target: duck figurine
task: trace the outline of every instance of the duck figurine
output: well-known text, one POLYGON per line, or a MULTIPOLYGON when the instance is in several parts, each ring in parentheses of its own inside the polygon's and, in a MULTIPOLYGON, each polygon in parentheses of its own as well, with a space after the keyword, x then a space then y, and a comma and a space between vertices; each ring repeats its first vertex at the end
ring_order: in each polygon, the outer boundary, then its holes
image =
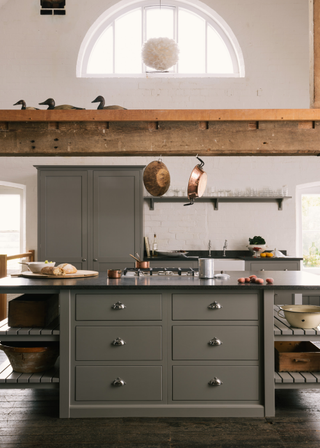
POLYGON ((84 110, 84 108, 76 107, 71 105, 67 105, 67 104, 55 106, 55 102, 53 98, 49 98, 45 101, 38 104, 41 105, 48 105, 47 111, 48 110, 72 110, 76 109, 79 110, 84 110))
POLYGON ((21 110, 39 110, 38 108, 32 107, 28 107, 26 106, 26 102, 23 100, 19 100, 19 101, 12 105, 15 105, 13 106, 17 105, 21 105, 21 110))
POLYGON ((92 101, 92 103, 99 103, 97 110, 105 109, 106 110, 128 110, 122 106, 114 105, 105 106, 105 101, 104 97, 100 95, 101 96, 97 96, 95 100, 92 101))

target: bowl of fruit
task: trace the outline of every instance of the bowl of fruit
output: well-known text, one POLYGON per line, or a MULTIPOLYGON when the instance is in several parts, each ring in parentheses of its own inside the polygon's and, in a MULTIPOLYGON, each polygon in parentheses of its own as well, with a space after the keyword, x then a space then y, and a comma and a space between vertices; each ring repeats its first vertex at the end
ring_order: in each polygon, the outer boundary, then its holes
POLYGON ((266 250, 267 246, 265 239, 260 236, 254 236, 253 238, 249 238, 249 243, 247 246, 247 248, 251 251, 253 255, 257 256, 261 256, 259 255, 266 250))

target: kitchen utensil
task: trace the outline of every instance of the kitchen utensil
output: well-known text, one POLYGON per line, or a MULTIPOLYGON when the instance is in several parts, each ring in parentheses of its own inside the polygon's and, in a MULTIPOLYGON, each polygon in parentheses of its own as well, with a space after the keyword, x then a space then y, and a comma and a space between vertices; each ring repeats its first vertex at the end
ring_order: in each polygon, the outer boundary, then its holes
POLYGON ((148 164, 144 171, 143 176, 144 185, 147 191, 153 196, 159 197, 165 194, 169 188, 170 184, 170 175, 168 170, 164 163, 160 159, 157 161, 155 161, 148 164))
POLYGON ((131 254, 129 254, 130 256, 138 262, 140 262, 140 259, 137 258, 131 254))
POLYGON ((214 276, 214 260, 211 258, 199 258, 198 264, 199 268, 199 278, 213 278, 214 276))
POLYGON ((138 261, 140 262, 136 262, 136 266, 134 267, 144 269, 146 268, 149 268, 150 266, 150 262, 146 261, 138 261))
POLYGON ((42 268, 51 266, 55 266, 55 262, 20 262, 20 264, 22 264, 27 265, 31 272, 36 273, 40 273, 42 268))
POLYGON ((0 344, 0 350, 4 351, 8 358, 14 371, 21 373, 36 373, 45 371, 53 367, 59 354, 59 342, 43 342, 37 341, 35 342, 5 342, 0 344))
POLYGON ((135 254, 139 260, 140 261, 142 261, 140 255, 136 252, 135 254))
POLYGON ((285 306, 280 306, 280 310, 278 312, 279 317, 283 318, 285 317, 291 326, 306 329, 316 328, 320 323, 320 306, 310 305, 283 305, 285 306), (281 314, 283 310, 284 316, 281 314))
POLYGON ((196 157, 200 162, 200 164, 196 165, 191 174, 189 179, 187 191, 187 195, 190 202, 186 204, 184 204, 185 206, 189 205, 193 205, 195 199, 201 197, 205 190, 207 183, 207 175, 203 169, 204 163, 197 155, 196 157))
POLYGON ((109 269, 107 272, 108 277, 111 278, 115 279, 120 278, 121 278, 121 275, 122 271, 118 269, 109 269))

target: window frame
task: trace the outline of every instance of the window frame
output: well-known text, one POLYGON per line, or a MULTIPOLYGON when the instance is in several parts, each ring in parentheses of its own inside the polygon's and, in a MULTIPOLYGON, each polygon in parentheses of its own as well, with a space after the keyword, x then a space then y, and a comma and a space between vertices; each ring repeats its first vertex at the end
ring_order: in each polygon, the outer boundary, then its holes
MULTIPOLYGON (((296 186, 296 220, 297 224, 296 245, 296 253, 299 258, 303 258, 302 241, 302 196, 310 194, 316 194, 320 196, 320 182, 313 182, 311 183, 304 184, 296 186)), ((301 262, 301 269, 306 272, 312 273, 320 276, 320 267, 304 267, 302 259, 301 262)))
POLYGON ((13 194, 15 195, 20 194, 20 242, 19 247, 20 245, 19 253, 26 253, 26 185, 2 181, 0 179, 0 195, 4 194, 7 195, 13 194))
MULTIPOLYGON (((216 30, 226 45, 230 55, 234 69, 234 73, 217 73, 191 74, 177 73, 172 71, 167 73, 151 72, 145 69, 143 73, 135 74, 120 74, 116 73, 108 74, 92 74, 87 72, 87 68, 90 56, 95 44, 103 32, 118 18, 132 10, 138 8, 142 8, 142 16, 144 16, 144 8, 151 7, 159 7, 159 3, 152 0, 123 0, 115 5, 107 9, 92 25, 87 32, 81 44, 78 55, 76 69, 76 76, 79 78, 128 78, 165 77, 202 78, 241 78, 245 77, 245 67, 243 54, 239 42, 228 24, 214 10, 198 0, 188 1, 170 0, 162 7, 179 7, 190 11, 198 15, 206 20, 205 30, 207 35, 208 23, 216 30)), ((142 23, 142 41, 145 35, 144 25, 142 23)), ((206 67, 207 65, 207 53, 206 55, 206 67)))

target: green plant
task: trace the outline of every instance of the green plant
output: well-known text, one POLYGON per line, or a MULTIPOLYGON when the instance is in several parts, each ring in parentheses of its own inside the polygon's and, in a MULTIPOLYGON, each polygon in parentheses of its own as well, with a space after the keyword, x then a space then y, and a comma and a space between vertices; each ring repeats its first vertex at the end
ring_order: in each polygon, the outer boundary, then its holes
POLYGON ((260 236, 254 236, 253 238, 249 238, 249 242, 251 245, 254 244, 260 245, 265 244, 266 244, 266 243, 265 239, 260 236))

